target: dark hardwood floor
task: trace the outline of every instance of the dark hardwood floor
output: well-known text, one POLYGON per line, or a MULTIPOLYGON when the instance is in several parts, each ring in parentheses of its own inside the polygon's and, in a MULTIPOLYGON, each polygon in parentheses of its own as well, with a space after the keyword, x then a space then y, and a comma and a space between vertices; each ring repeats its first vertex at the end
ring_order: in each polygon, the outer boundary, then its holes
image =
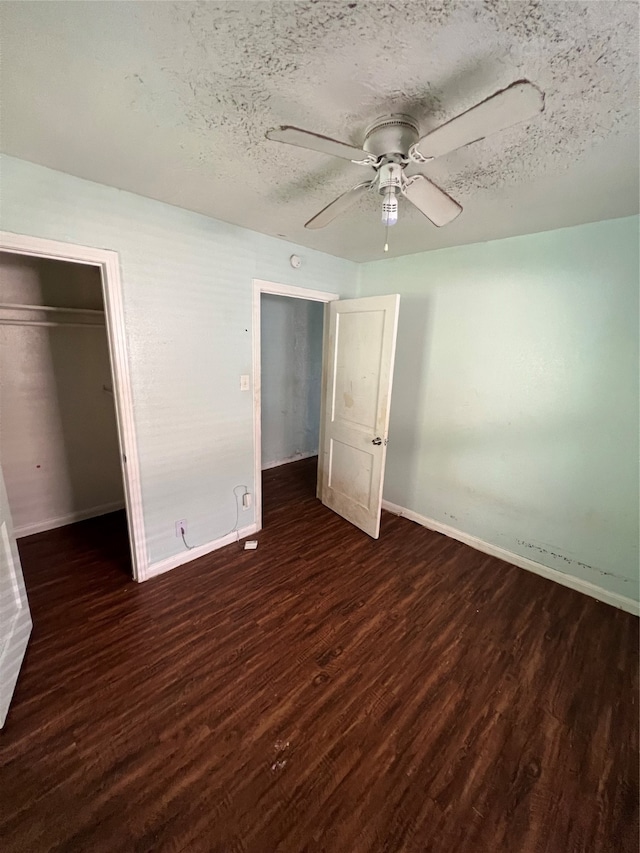
POLYGON ((638 624, 636 618, 386 513, 378 542, 369 539, 314 500, 314 463, 305 461, 265 473, 265 526, 257 552, 244 552, 235 544, 140 586, 128 580, 124 519, 107 517, 20 541, 34 624, 33 636, 0 745, 0 847, 7 853, 45 851, 95 853, 271 853, 276 850, 297 853, 496 853, 631 853, 638 850, 638 624))

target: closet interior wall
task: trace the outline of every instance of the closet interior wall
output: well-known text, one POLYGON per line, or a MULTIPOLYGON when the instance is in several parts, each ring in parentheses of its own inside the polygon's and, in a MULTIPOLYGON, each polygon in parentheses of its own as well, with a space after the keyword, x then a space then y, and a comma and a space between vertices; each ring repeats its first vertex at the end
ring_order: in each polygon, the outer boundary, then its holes
POLYGON ((2 252, 0 256, 0 463, 3 470, 16 536, 24 536, 125 507, 100 272, 97 267, 2 252))

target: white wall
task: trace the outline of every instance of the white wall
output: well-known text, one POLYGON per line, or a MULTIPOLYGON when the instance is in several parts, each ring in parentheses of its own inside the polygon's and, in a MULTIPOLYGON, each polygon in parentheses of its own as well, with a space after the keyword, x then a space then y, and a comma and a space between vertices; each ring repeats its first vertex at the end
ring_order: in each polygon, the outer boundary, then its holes
POLYGON ((269 294, 263 294, 261 299, 261 367, 262 445, 262 468, 318 454, 324 304, 269 294))
MULTIPOLYGON (((187 519, 190 544, 199 545, 214 541, 232 530, 236 515, 233 487, 241 482, 253 490, 254 463, 252 394, 239 390, 239 375, 252 373, 252 278, 353 295, 356 287, 356 264, 158 202, 70 176, 4 155, 0 160, 1 227, 8 231, 118 251, 124 292, 124 308, 141 475, 145 534, 152 565, 184 552, 183 544, 175 535, 175 520, 187 519), (302 269, 292 270, 288 259, 293 252, 303 257, 302 269)), ((243 526, 254 521, 254 509, 242 513, 243 526)))
POLYGON ((624 598, 638 601, 638 391, 638 217, 631 217, 481 244, 453 248, 362 265, 360 289, 362 295, 396 291, 402 294, 384 497, 390 502, 624 598))
MULTIPOLYGON (((123 493, 113 396, 102 389, 112 387, 106 329, 0 325, 0 457, 17 537, 26 535, 123 506, 123 493)), ((0 302, 60 305, 102 308, 100 275, 96 268, 0 253, 0 302)), ((51 321, 60 315, 30 315, 51 321)), ((5 315, 27 317, 23 312, 1 312, 5 315)))

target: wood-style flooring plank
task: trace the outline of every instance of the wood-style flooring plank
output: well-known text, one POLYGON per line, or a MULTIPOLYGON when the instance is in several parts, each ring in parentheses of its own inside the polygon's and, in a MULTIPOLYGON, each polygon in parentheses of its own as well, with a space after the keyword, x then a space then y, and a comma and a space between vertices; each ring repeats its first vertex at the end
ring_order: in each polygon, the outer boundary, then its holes
POLYGON ((0 845, 8 853, 86 853, 480 853, 638 853, 638 621, 633 617, 385 512, 379 541, 372 541, 315 500, 315 460, 305 460, 264 474, 264 526, 257 552, 244 552, 235 544, 139 586, 129 580, 125 518, 120 512, 21 540, 20 547, 35 629, 0 745, 0 845))

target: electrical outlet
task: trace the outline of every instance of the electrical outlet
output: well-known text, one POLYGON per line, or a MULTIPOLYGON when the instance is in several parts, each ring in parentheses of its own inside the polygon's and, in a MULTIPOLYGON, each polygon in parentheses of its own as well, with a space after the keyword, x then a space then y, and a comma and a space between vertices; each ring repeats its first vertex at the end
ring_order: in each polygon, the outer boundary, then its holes
POLYGON ((247 510, 251 508, 252 504, 252 496, 250 492, 245 492, 242 497, 243 510, 247 510))
POLYGON ((187 531, 187 519, 182 519, 175 522, 175 534, 177 538, 182 538, 183 535, 186 535, 187 531))

